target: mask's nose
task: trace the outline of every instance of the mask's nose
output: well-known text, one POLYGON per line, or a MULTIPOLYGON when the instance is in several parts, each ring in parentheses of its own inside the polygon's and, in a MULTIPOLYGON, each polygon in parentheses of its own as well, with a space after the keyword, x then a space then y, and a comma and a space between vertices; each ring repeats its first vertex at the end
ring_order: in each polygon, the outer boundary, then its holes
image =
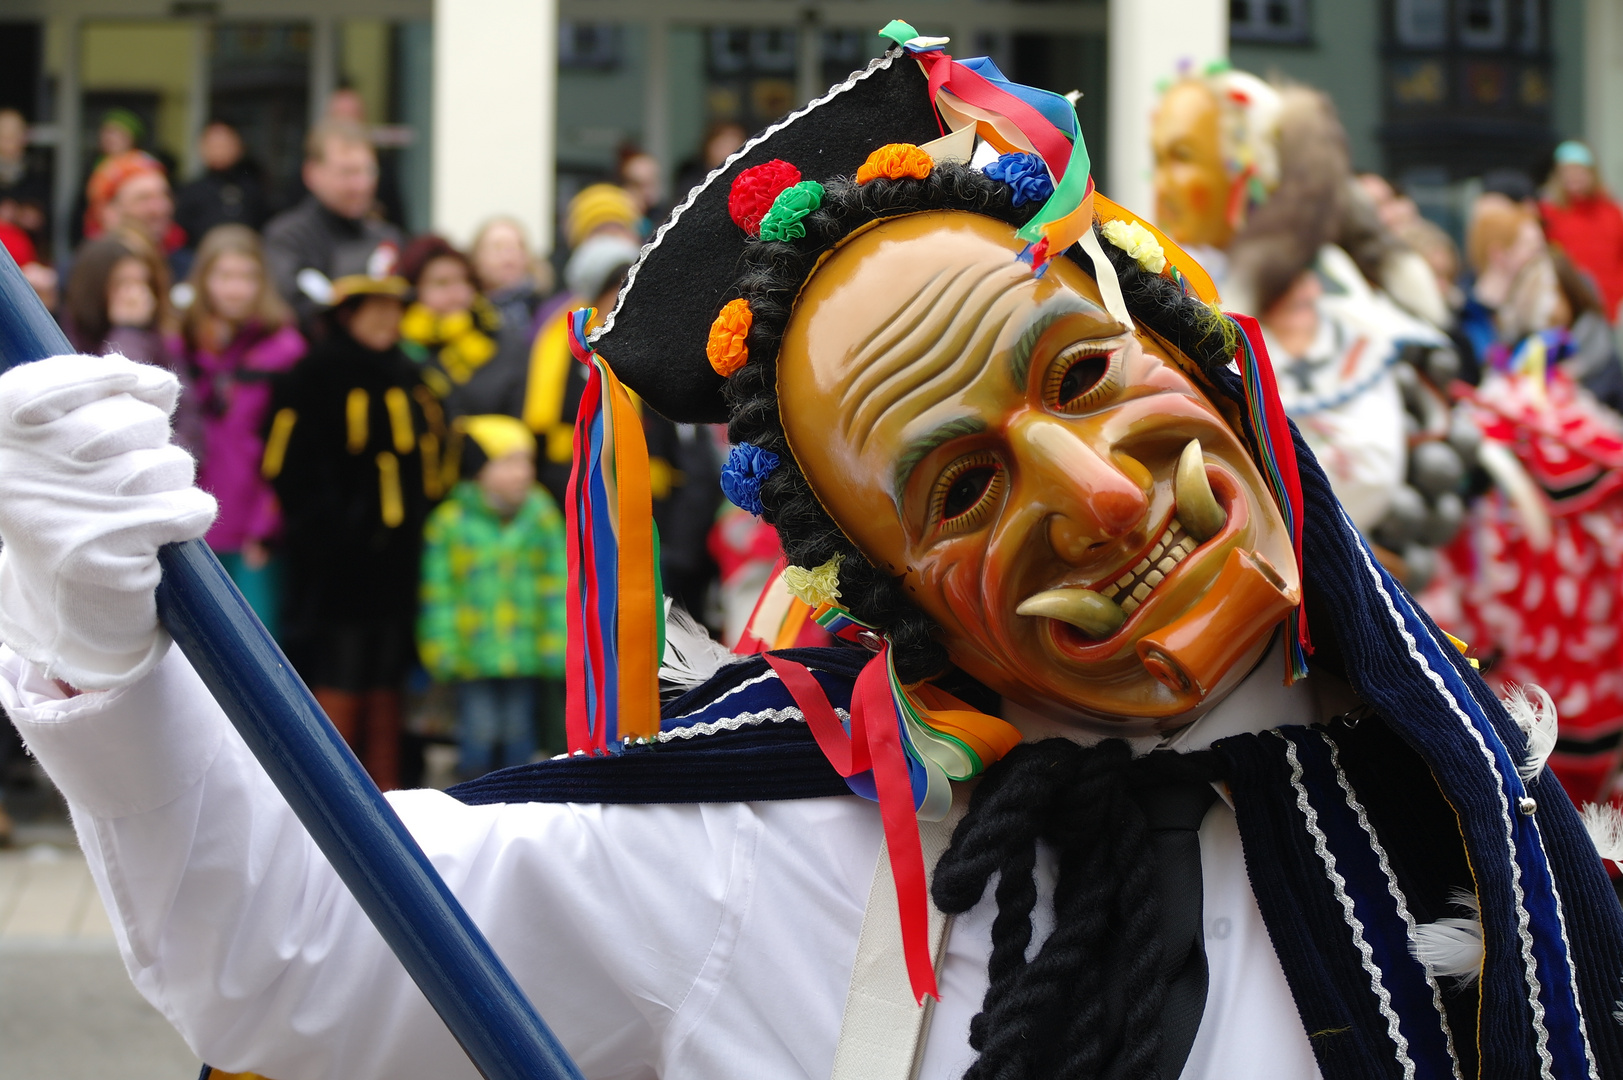
POLYGON ((1050 546, 1059 558, 1073 565, 1086 561, 1098 546, 1119 538, 1144 522, 1149 508, 1148 494, 1139 483, 1062 423, 1043 419, 1022 426, 1017 443, 1024 459, 1023 470, 1033 485, 1027 495, 1051 509, 1046 524, 1050 546))

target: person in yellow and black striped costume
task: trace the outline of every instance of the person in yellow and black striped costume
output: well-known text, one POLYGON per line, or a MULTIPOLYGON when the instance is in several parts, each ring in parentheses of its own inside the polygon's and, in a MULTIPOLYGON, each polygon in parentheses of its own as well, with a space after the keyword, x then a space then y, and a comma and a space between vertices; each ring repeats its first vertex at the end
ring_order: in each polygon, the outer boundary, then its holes
POLYGON ((397 786, 400 750, 401 688, 411 662, 422 524, 456 468, 440 404, 399 347, 399 323, 406 284, 402 279, 355 277, 334 281, 332 306, 324 315, 328 335, 276 385, 262 469, 282 504, 288 573, 283 608, 284 646, 292 662, 381 788, 397 786))

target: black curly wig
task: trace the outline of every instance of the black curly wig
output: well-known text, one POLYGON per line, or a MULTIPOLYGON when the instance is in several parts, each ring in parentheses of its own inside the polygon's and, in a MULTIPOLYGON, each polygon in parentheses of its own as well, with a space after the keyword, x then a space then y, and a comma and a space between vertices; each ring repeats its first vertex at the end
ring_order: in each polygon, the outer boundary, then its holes
MULTIPOLYGON (((777 392, 777 357, 797 296, 821 257, 860 228, 878 220, 919 212, 949 210, 983 214, 1019 228, 1039 209, 1034 201, 1016 207, 1010 186, 966 165, 944 164, 922 179, 874 179, 860 185, 845 177, 825 181, 822 205, 803 220, 807 236, 794 242, 754 241, 745 246, 744 269, 734 293, 748 300, 753 318, 747 342, 750 361, 725 383, 731 442, 747 442, 777 454, 781 462, 761 484, 762 517, 777 529, 785 555, 794 566, 816 567, 841 554, 839 582, 842 601, 856 617, 885 631, 891 639, 899 678, 911 683, 947 672, 950 663, 935 622, 910 600, 898 577, 872 565, 822 507, 791 453, 780 419, 777 392)), ((1131 258, 1108 242, 1101 242, 1119 278, 1131 316, 1208 373, 1224 366, 1233 356, 1233 342, 1209 307, 1167 278, 1141 270, 1131 258)), ((1092 262, 1075 247, 1066 255, 1092 275, 1092 262)))

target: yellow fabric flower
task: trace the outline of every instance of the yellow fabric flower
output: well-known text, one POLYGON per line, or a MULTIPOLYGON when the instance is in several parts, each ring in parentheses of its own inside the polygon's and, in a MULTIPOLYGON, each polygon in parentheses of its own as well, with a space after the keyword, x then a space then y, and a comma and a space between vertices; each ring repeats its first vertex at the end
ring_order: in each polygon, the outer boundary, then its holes
POLYGON ((928 153, 914 144, 894 143, 880 147, 871 153, 856 174, 856 183, 863 184, 876 178, 895 179, 909 178, 924 179, 930 175, 934 162, 928 153))
POLYGON ((1167 262, 1164 251, 1154 234, 1140 222, 1116 219, 1106 222, 1101 229, 1104 238, 1129 255, 1143 270, 1158 275, 1165 269, 1167 262))
POLYGON ((785 568, 783 575, 784 584, 791 594, 814 608, 826 603, 831 604, 841 597, 838 574, 843 555, 837 554, 821 565, 811 570, 792 565, 785 568))
POLYGON ((470 312, 463 310, 443 315, 440 319, 438 331, 438 337, 448 340, 454 339, 474 329, 473 319, 470 312))
POLYGON ((492 339, 472 329, 470 328, 448 340, 441 350, 440 363, 456 383, 466 383, 478 369, 494 357, 497 351, 497 345, 492 339))
POLYGON ((724 377, 730 377, 748 361, 747 336, 751 328, 753 316, 747 300, 735 299, 724 306, 712 324, 706 347, 707 356, 714 370, 724 377))
POLYGON ((414 304, 404 313, 400 329, 402 334, 407 340, 424 343, 432 341, 436 336, 437 318, 431 310, 420 304, 414 304))

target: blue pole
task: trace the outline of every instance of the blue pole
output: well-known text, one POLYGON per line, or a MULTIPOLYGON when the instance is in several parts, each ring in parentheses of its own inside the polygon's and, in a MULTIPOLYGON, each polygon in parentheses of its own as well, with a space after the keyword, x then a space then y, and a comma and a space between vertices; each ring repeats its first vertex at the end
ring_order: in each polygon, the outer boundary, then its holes
MULTIPOLYGON (((339 876, 486 1080, 581 1080, 581 1074, 356 759, 206 545, 196 540, 163 548, 159 555, 163 573, 157 596, 159 617, 339 876)), ((9 254, 0 249, 0 369, 74 351, 9 254)))

